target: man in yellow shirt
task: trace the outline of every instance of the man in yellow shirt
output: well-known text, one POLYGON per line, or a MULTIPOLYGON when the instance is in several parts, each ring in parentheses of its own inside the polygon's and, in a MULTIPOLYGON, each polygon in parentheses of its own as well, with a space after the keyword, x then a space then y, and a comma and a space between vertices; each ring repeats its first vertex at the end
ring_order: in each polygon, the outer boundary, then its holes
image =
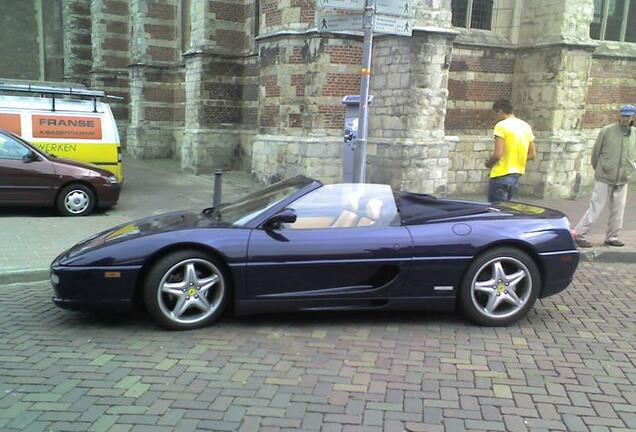
POLYGON ((516 117, 513 113, 512 104, 507 100, 498 100, 492 105, 498 122, 494 128, 495 142, 495 150, 491 157, 485 161, 485 166, 491 169, 488 193, 489 202, 510 201, 517 191, 519 179, 525 172, 527 160, 533 160, 536 156, 536 150, 532 128, 524 121, 516 117))

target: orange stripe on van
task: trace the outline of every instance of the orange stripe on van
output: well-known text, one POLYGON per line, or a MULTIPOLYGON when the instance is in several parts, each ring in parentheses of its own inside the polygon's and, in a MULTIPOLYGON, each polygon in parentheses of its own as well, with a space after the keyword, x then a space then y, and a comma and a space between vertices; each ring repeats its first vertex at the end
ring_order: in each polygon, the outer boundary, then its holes
POLYGON ((21 135, 21 121, 20 114, 16 114, 0 113, 0 128, 7 130, 19 136, 21 135))
POLYGON ((100 140, 102 137, 102 130, 101 119, 96 117, 63 116, 55 115, 32 115, 33 138, 52 138, 73 139, 100 140))

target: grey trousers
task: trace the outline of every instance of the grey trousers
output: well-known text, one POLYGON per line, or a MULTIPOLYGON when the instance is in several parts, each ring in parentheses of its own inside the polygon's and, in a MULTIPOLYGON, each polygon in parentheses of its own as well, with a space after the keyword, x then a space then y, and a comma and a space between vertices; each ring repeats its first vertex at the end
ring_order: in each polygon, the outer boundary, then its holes
POLYGON ((589 208, 575 228, 578 237, 584 237, 588 232, 592 224, 597 220, 605 206, 609 202, 609 214, 608 227, 606 235, 606 241, 617 240, 619 232, 622 227, 627 195, 628 185, 611 186, 601 182, 595 181, 594 189, 592 195, 589 208))

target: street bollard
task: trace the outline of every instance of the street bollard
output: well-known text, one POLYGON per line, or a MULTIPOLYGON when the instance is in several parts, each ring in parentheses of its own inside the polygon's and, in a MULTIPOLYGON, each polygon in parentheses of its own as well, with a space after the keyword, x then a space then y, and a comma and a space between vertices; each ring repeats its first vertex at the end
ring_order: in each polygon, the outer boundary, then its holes
POLYGON ((213 208, 217 208, 221 204, 222 184, 222 179, 223 171, 218 168, 215 172, 214 184, 213 203, 213 208))

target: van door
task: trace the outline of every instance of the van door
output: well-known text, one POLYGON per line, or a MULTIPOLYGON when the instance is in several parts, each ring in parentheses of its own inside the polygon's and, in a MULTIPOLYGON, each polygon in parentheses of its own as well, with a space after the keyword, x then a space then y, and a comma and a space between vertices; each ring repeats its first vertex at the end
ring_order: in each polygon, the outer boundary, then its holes
POLYGON ((11 205, 51 205, 54 199, 58 182, 51 163, 44 158, 38 155, 36 160, 26 158, 32 151, 28 146, 8 135, 0 134, 0 203, 11 205))

